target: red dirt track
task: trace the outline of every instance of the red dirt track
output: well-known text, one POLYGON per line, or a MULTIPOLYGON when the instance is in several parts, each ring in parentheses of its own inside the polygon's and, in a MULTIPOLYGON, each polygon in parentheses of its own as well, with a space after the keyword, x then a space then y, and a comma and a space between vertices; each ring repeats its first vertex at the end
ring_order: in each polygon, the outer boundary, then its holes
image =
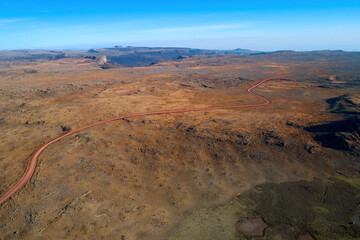
POLYGON ((18 191, 25 186, 27 182, 31 179, 36 167, 38 158, 45 148, 46 148, 50 145, 68 136, 83 130, 99 125, 123 119, 151 115, 159 115, 166 114, 179 113, 199 111, 207 111, 223 109, 229 109, 246 108, 263 106, 267 105, 271 103, 271 101, 265 97, 255 93, 252 90, 262 84, 275 78, 269 78, 261 81, 255 84, 246 90, 251 94, 260 98, 265 101, 263 103, 253 104, 240 105, 230 106, 224 106, 214 107, 200 108, 182 109, 143 113, 131 114, 105 120, 73 130, 45 144, 38 149, 31 158, 29 162, 25 172, 21 179, 7 192, 0 198, 0 205, 7 201, 10 198, 18 191))

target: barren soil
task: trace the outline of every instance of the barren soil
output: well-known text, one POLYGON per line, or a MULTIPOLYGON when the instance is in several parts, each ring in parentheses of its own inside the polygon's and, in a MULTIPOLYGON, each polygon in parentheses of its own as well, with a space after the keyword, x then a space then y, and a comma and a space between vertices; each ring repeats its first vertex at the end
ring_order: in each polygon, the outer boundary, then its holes
MULTIPOLYGON (((270 183, 276 184, 304 180, 323 179, 338 176, 354 179, 358 178, 359 153, 357 149, 341 150, 324 147, 316 138, 316 133, 308 131, 304 128, 346 119, 354 115, 347 113, 334 113, 327 100, 348 94, 358 97, 359 89, 355 83, 358 76, 356 68, 338 74, 333 70, 340 64, 329 62, 316 64, 301 60, 285 61, 249 56, 202 56, 157 64, 149 67, 101 69, 96 62, 81 58, 34 62, 30 65, 7 62, 0 63, 0 196, 20 179, 33 152, 40 146, 69 130, 121 115, 154 111, 257 103, 262 101, 245 90, 257 81, 270 77, 286 75, 282 80, 270 81, 253 90, 273 101, 271 105, 246 109, 197 112, 133 118, 91 128, 53 144, 41 154, 35 174, 26 186, 0 207, 0 239, 197 239, 235 239, 244 238, 236 232, 235 223, 246 217, 266 217, 265 212, 257 211, 258 216, 247 216, 246 206, 239 207, 237 218, 227 216, 202 225, 199 216, 205 223, 213 210, 231 203, 259 184, 270 183), (211 235, 203 231, 195 232, 194 226, 201 230, 205 225, 212 229, 211 235), (332 69, 330 64, 338 64, 332 69)), ((300 229, 304 232, 281 233, 279 239, 308 233, 314 236, 310 229, 300 229)), ((277 232, 278 228, 270 224, 265 233, 266 239, 268 232, 277 232)))

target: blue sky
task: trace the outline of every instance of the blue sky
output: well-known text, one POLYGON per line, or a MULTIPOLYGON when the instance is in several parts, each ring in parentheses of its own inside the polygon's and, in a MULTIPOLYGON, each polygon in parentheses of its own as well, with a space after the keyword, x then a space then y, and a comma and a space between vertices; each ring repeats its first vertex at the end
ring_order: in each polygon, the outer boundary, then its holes
POLYGON ((275 0, 269 1, 259 0, 215 1, 211 0, 205 1, 186 0, 176 1, 123 1, 63 0, 59 1, 29 0, 0 0, 0 49, 86 49, 118 45, 147 46, 166 46, 220 49, 244 48, 258 50, 282 50, 286 49, 301 50, 336 49, 360 51, 360 0, 317 0, 304 0, 300 1, 290 0, 275 0))

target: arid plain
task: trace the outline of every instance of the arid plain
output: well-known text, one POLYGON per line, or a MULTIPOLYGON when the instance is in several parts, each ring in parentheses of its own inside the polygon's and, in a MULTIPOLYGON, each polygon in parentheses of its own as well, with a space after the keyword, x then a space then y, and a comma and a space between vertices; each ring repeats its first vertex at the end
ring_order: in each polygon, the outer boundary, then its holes
POLYGON ((103 120, 127 114, 179 109, 261 103, 262 100, 248 93, 246 89, 262 79, 273 78, 255 89, 255 92, 271 100, 270 105, 248 108, 170 114, 131 118, 94 127, 72 135, 48 147, 41 155, 34 175, 26 186, 0 207, 0 239, 231 239, 355 239, 360 237, 359 213, 360 199, 359 157, 360 67, 360 54, 337 51, 321 52, 282 52, 244 56, 230 55, 196 55, 139 67, 127 67, 119 65, 99 65, 99 57, 25 61, 0 61, 0 197, 21 178, 32 155, 43 144, 71 130, 103 120), (268 226, 263 235, 252 237, 236 230, 235 223, 249 217, 261 217, 268 226))

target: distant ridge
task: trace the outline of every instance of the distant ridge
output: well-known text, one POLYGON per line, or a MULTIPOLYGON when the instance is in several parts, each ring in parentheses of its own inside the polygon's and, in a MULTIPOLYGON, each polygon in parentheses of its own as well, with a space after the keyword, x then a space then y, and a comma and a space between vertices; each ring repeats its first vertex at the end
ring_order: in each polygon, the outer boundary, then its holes
POLYGON ((124 47, 120 46, 116 46, 112 48, 104 48, 84 50, 10 50, 0 51, 0 61, 20 61, 45 60, 49 61, 66 58, 89 58, 94 59, 105 55, 109 64, 119 65, 128 67, 149 66, 159 62, 170 61, 191 57, 197 55, 206 55, 227 54, 243 56, 252 55, 269 55, 269 57, 285 57, 296 58, 320 56, 342 55, 348 53, 340 50, 323 50, 311 51, 307 52, 288 50, 282 50, 271 52, 265 52, 239 48, 232 50, 215 50, 173 47, 140 47, 128 46, 124 47))

